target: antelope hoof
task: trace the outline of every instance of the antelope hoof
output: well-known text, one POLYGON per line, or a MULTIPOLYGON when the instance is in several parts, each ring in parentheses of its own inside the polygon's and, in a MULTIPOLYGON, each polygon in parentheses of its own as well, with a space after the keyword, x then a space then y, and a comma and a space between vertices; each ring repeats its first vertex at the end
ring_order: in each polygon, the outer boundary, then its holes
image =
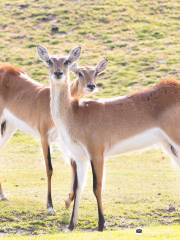
POLYGON ((55 215, 56 214, 54 209, 51 207, 49 207, 48 210, 48 215, 55 215))
POLYGON ((65 206, 67 210, 70 206, 71 204, 71 199, 69 197, 66 201, 65 199, 65 206))
POLYGON ((8 199, 2 194, 0 194, 0 201, 8 201, 8 199))
POLYGON ((70 223, 68 229, 70 230, 68 231, 73 231, 75 227, 74 223, 70 223))
POLYGON ((100 222, 102 223, 99 223, 98 227, 98 231, 103 232, 104 229, 106 229, 106 225, 105 222, 100 222))

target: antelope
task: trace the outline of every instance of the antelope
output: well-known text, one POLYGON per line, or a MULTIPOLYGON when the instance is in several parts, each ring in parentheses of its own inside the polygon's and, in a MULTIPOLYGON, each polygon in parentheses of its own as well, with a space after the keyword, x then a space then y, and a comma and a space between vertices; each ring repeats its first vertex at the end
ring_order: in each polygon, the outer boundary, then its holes
MULTIPOLYGON (((57 135, 50 111, 50 88, 42 85, 32 80, 22 69, 6 64, 0 66, 0 113, 1 131, 0 146, 2 147, 11 137, 15 133, 17 129, 30 133, 35 136, 40 136, 46 168, 48 182, 47 201, 48 214, 54 214, 54 212, 51 194, 51 179, 53 171, 51 160, 50 148, 49 145, 53 142, 57 140, 57 135)), ((78 74, 78 78, 71 83, 71 94, 73 98, 78 99, 94 91, 96 86, 95 83, 95 78, 87 69, 86 76, 82 79, 78 74)), ((52 57, 46 61, 47 66, 51 67, 53 64, 57 64, 57 70, 58 68, 58 62, 52 57)), ((0 185, 0 200, 7 200, 3 193, 1 183, 0 185)), ((56 70, 55 74, 58 77, 59 72, 56 70)), ((72 169, 73 171, 73 163, 71 160, 72 169)))
MULTIPOLYGON (((66 155, 73 159, 76 170, 76 174, 74 184, 74 204, 70 222, 69 229, 73 230, 77 222, 80 197, 86 178, 87 170, 90 162, 92 167, 93 179, 93 190, 97 201, 99 222, 98 223, 98 230, 103 231, 105 224, 102 202, 102 186, 104 173, 104 160, 106 157, 152 146, 155 144, 162 146, 163 148, 178 165, 180 165, 180 130, 179 126, 180 112, 180 84, 174 80, 163 81, 153 87, 143 91, 124 97, 84 101, 80 101, 72 98, 70 94, 69 71, 69 65, 66 64, 66 59, 70 58, 75 62, 79 57, 82 48, 78 47, 70 51, 69 57, 59 57, 59 71, 61 71, 61 77, 57 79, 52 68, 50 68, 51 100, 50 104, 52 116, 59 135, 61 147, 66 155)), ((41 47, 44 54, 39 56, 44 62, 44 55, 48 56, 48 50, 41 47)), ((105 59, 101 67, 106 68, 107 63, 105 59)), ((93 74, 97 74, 96 67, 93 74)))

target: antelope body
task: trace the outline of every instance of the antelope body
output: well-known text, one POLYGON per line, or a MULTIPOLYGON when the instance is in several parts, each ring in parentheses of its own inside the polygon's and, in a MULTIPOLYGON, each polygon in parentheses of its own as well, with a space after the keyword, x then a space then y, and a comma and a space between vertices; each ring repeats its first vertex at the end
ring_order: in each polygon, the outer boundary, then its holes
MULTIPOLYGON (((72 231, 77 222, 78 210, 80 195, 85 180, 88 164, 91 163, 93 175, 93 190, 97 200, 99 220, 98 230, 103 231, 105 222, 103 212, 101 195, 103 178, 104 159, 107 156, 144 148, 156 144, 160 144, 169 155, 180 165, 180 129, 179 125, 180 117, 180 84, 175 81, 165 81, 146 91, 137 93, 129 96, 117 99, 110 99, 93 101, 80 101, 71 98, 70 93, 69 76, 68 67, 64 63, 67 58, 71 57, 75 61, 80 55, 80 48, 76 48, 70 52, 69 57, 64 58, 59 58, 59 68, 62 71, 61 78, 55 78, 52 71, 50 71, 51 85, 51 110, 53 119, 58 131, 64 151, 67 156, 74 159, 77 171, 74 186, 74 190, 75 198, 72 216, 69 227, 72 231)), ((49 56, 47 50, 45 55, 49 56)))
MULTIPOLYGON (((50 148, 49 146, 52 142, 57 141, 57 133, 51 116, 50 107, 50 88, 42 85, 36 82, 31 79, 20 69, 16 67, 9 65, 0 65, 0 117, 1 129, 0 146, 4 145, 16 131, 18 129, 36 136, 40 137, 45 161, 48 180, 48 189, 47 204, 48 212, 52 214, 54 213, 51 195, 51 178, 53 170, 51 161, 50 148)), ((90 79, 84 79, 84 81, 77 80, 73 82, 71 86, 72 96, 77 99, 88 93, 85 91, 86 87, 86 83, 94 86, 94 79, 92 78, 90 79)), ((1 183, 0 185, 0 200, 4 200, 6 199, 3 193, 1 183)), ((73 163, 72 168, 73 170, 73 163)))

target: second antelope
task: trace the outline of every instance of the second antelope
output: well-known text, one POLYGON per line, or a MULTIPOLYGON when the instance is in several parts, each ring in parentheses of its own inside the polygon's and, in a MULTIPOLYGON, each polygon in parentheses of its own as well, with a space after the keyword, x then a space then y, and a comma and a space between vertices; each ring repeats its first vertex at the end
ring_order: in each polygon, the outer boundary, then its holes
MULTIPOLYGON (((165 81, 147 90, 125 97, 93 101, 80 101, 72 99, 70 95, 69 68, 65 63, 67 58, 63 57, 59 58, 59 64, 61 71, 61 78, 57 79, 52 68, 50 68, 51 90, 51 110, 53 119, 58 131, 65 154, 74 159, 77 170, 74 186, 74 191, 75 197, 73 210, 69 227, 72 231, 77 222, 79 201, 80 196, 87 172, 88 164, 91 163, 93 176, 93 189, 97 202, 99 219, 99 223, 98 227, 99 231, 103 231, 105 222, 103 211, 101 194, 102 189, 104 162, 105 157, 151 146, 155 144, 161 145, 164 149, 179 166, 180 164, 180 127, 179 123, 180 115, 180 84, 175 81, 165 81)), ((70 52, 71 59, 76 60, 80 55, 80 48, 78 47, 70 52)), ((100 68, 105 68, 106 62, 104 59, 104 63, 100 68)), ((48 58, 48 51, 43 49, 45 54, 48 58)), ((98 74, 98 70, 94 69, 94 74, 98 74)), ((40 56, 44 61, 44 56, 40 56)))

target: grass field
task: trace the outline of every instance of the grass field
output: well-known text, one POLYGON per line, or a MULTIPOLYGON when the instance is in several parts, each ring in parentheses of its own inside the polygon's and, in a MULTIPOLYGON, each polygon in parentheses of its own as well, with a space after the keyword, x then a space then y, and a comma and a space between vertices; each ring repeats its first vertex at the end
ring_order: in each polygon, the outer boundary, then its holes
POLYGON ((40 236, 35 236, 31 237, 27 236, 11 236, 5 237, 2 239, 21 240, 34 240, 32 239, 42 240, 46 239, 47 240, 55 240, 60 239, 69 240, 73 239, 86 240, 106 240, 110 239, 119 240, 119 239, 124 240, 137 240, 141 239, 146 240, 155 240, 153 239, 160 240, 164 240, 164 239, 168 240, 172 240, 179 239, 180 237, 180 231, 179 226, 172 226, 164 227, 166 226, 160 227, 159 226, 155 227, 145 228, 143 233, 141 234, 136 234, 133 230, 125 229, 127 230, 113 231, 107 231, 103 233, 89 233, 91 232, 85 233, 81 233, 77 232, 69 234, 70 233, 64 233, 48 235, 40 236))
MULTIPOLYGON (((78 1, 72 0, 66 1, 49 0, 51 1, 35 0, 24 1, 20 0, 0 0, 0 62, 8 62, 23 67, 30 76, 36 80, 48 84, 47 71, 37 57, 35 46, 39 44, 45 45, 52 53, 61 54, 78 45, 83 47, 80 64, 95 64, 103 57, 107 57, 109 62, 107 71, 98 82, 100 89, 96 97, 107 97, 126 94, 142 89, 157 82, 162 78, 172 76, 180 81, 180 48, 179 13, 180 7, 177 0, 156 0, 151 1, 145 0, 96 0, 78 1)), ((70 169, 62 160, 61 154, 54 145, 53 158, 54 173, 53 180, 53 198, 57 216, 48 216, 46 212, 46 180, 45 169, 40 148, 39 141, 18 132, 1 152, 0 161, 1 165, 0 178, 9 202, 0 202, 0 234, 6 239, 6 234, 11 234, 10 239, 20 239, 12 234, 54 234, 45 239, 57 239, 59 235, 65 239, 76 237, 80 239, 108 239, 110 235, 115 239, 136 239, 135 231, 135 227, 143 227, 143 234, 136 238, 149 239, 180 239, 180 172, 173 169, 168 158, 159 150, 149 150, 143 153, 139 152, 112 158, 106 162, 106 185, 103 198, 108 231, 102 235, 95 232, 89 233, 90 229, 94 231, 97 225, 97 218, 96 203, 92 191, 92 179, 90 171, 86 188, 82 197, 80 209, 80 217, 77 232, 72 234, 54 235, 65 229, 68 223, 71 211, 64 208, 64 200, 69 190, 70 178, 70 169)), ((35 239, 44 239, 42 236, 35 239)))

